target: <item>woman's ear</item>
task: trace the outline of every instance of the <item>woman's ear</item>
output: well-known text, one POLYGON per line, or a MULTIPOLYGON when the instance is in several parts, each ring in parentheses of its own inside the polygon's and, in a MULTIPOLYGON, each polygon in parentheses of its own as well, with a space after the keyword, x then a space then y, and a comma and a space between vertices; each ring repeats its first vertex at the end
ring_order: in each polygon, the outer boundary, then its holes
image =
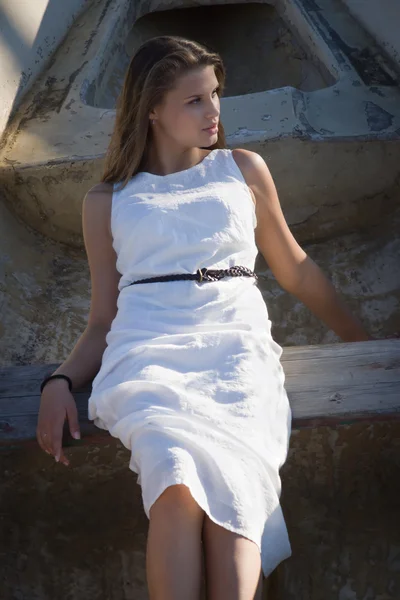
POLYGON ((149 120, 152 121, 157 119, 158 117, 157 112, 156 110, 152 110, 149 114, 149 120))

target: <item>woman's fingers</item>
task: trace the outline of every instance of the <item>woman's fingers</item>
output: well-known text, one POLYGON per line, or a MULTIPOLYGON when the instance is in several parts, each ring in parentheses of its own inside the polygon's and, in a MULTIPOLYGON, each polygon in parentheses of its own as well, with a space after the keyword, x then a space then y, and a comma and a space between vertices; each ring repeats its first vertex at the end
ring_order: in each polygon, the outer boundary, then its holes
POLYGON ((37 437, 39 442, 39 443, 44 451, 50 454, 52 453, 52 446, 51 437, 50 433, 46 432, 45 430, 41 429, 38 433, 37 437))
POLYGON ((43 449, 49 454, 52 454, 51 445, 51 438, 49 434, 45 433, 44 432, 41 436, 42 441, 43 445, 43 449))
MULTIPOLYGON (((69 465, 69 461, 65 456, 62 447, 63 421, 60 423, 55 423, 52 430, 44 431, 38 428, 37 431, 37 440, 41 448, 48 454, 54 456, 56 462, 60 462, 66 465, 69 465)), ((44 430, 47 427, 42 426, 44 430)))
POLYGON ((40 429, 37 429, 36 433, 36 437, 40 447, 48 454, 51 454, 50 448, 48 444, 49 442, 49 437, 47 433, 43 433, 38 430, 40 429))
POLYGON ((66 415, 65 413, 60 415, 55 421, 53 430, 52 441, 52 452, 55 458, 56 462, 61 462, 64 464, 68 464, 68 461, 65 456, 62 448, 63 428, 66 415))
POLYGON ((60 460, 60 462, 66 466, 69 466, 69 461, 66 456, 65 456, 63 452, 62 452, 60 460))
POLYGON ((54 456, 55 460, 69 466, 69 461, 63 451, 62 444, 64 424, 66 419, 68 418, 70 430, 73 437, 79 437, 80 430, 78 419, 78 413, 74 398, 69 391, 64 388, 60 389, 57 394, 57 399, 54 399, 53 390, 45 389, 42 395, 36 434, 37 440, 41 448, 48 454, 54 456))
POLYGON ((61 434, 56 432, 52 435, 49 433, 43 433, 38 435, 39 444, 46 453, 54 457, 56 461, 66 465, 67 466, 69 465, 69 461, 66 457, 63 451, 62 446, 62 429, 61 434))
POLYGON ((75 401, 68 403, 66 409, 67 415, 71 436, 76 439, 80 439, 81 435, 80 433, 80 429, 78 417, 78 412, 77 407, 75 401))

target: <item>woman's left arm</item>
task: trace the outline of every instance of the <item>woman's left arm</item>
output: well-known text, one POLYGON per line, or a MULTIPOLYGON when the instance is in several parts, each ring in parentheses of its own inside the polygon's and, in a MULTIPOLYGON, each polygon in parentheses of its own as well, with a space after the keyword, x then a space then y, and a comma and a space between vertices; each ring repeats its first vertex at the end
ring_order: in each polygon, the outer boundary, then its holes
POLYGON ((274 182, 264 159, 257 153, 241 149, 235 149, 233 155, 256 201, 257 226, 255 230, 256 244, 281 287, 293 294, 345 342, 362 341, 373 339, 365 330, 362 324, 351 312, 339 295, 331 282, 319 267, 299 245, 291 233, 282 211, 274 182))

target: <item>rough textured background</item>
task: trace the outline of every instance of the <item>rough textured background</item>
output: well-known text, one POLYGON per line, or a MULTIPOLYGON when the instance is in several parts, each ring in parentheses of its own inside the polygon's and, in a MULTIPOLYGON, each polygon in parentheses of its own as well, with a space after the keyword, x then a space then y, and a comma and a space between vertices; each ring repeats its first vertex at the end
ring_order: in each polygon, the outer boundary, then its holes
POLYGON ((9 128, 9 134, 0 153, 0 169, 3 193, 11 210, 32 227, 57 241, 77 246, 81 245, 81 204, 84 193, 99 180, 101 163, 114 123, 115 111, 110 108, 119 88, 115 79, 116 65, 125 65, 129 54, 141 39, 173 32, 193 36, 219 51, 227 66, 227 94, 221 101, 222 118, 229 147, 241 146, 259 152, 269 163, 280 190, 289 223, 302 241, 328 238, 375 220, 392 209, 400 188, 400 116, 399 65, 386 57, 374 40, 350 14, 345 4, 338 1, 299 2, 292 0, 278 0, 273 7, 261 3, 234 2, 235 6, 227 5, 225 0, 161 0, 147 2, 123 0, 93 0, 71 28, 66 38, 25 99, 9 128), (254 70, 248 66, 256 63, 255 54, 263 68, 254 70), (235 36, 235 44, 229 43, 237 29, 244 32, 235 36))
MULTIPOLYGON (((110 444, 99 447, 68 448, 66 452, 71 461, 71 466, 58 465, 40 450, 27 454, 23 451, 1 451, 0 456, 1 487, 0 492, 0 552, 2 600, 52 600, 56 598, 74 600, 147 600, 145 580, 145 553, 148 522, 143 510, 140 489, 136 482, 136 475, 129 470, 129 451, 111 437, 110 444)), ((288 460, 281 471, 283 490, 281 499, 294 555, 279 565, 275 573, 278 577, 278 594, 269 600, 397 600, 400 596, 400 530, 398 526, 400 503, 400 424, 381 423, 344 426, 334 429, 324 427, 293 432, 288 460)))
MULTIPOLYGON (((370 0, 321 1, 322 14, 331 16, 349 52, 347 87, 326 89, 324 77, 319 78, 272 10, 259 6, 250 9, 270 27, 270 43, 281 62, 289 56, 284 73, 269 69, 269 81, 247 81, 245 90, 238 87, 244 79, 231 80, 230 93, 251 92, 250 97, 228 98, 224 107, 231 145, 242 144, 264 154, 276 179, 285 215, 298 241, 329 277, 371 334, 380 337, 400 331, 400 234, 398 142, 383 139, 394 131, 395 118, 390 111, 391 88, 375 88, 368 97, 354 68, 367 38, 342 11, 347 5, 399 67, 395 0, 384 0, 378 12, 370 0), (290 89, 257 96, 258 88, 290 84, 305 89, 322 88, 319 103, 290 89), (372 137, 382 132, 380 142, 369 139, 347 140, 365 119, 372 137), (356 101, 351 111, 346 103, 350 89, 356 101), (295 139, 289 139, 295 123, 302 124, 295 139), (272 143, 259 142, 263 134, 277 140, 272 143), (303 64, 294 62, 299 51, 303 64)), ((86 101, 90 100, 90 75, 97 84, 105 74, 107 60, 121 56, 122 44, 109 24, 118 22, 118 8, 128 1, 94 0, 63 46, 65 73, 55 59, 26 105, 3 158, 2 185, 9 204, 0 196, 0 365, 61 362, 68 356, 86 324, 90 300, 89 272, 80 237, 80 211, 83 194, 98 177, 100 160, 113 121, 106 101, 111 90, 97 89, 100 110, 79 100, 83 88, 78 76, 86 70, 86 101), (49 237, 75 244, 75 249, 49 237), (22 216, 29 225, 21 223, 14 214, 22 216)), ((0 600, 94 599, 121 600, 146 600, 145 557, 147 525, 135 476, 129 469, 129 451, 112 437, 108 445, 85 447, 83 439, 66 450, 72 466, 58 465, 40 450, 4 449, 0 452, 0 600)), ((396 600, 400 599, 400 434, 399 423, 379 423, 293 431, 288 459, 282 470, 283 490, 281 499, 294 555, 279 566, 272 578, 278 589, 272 600, 396 600)), ((322 344, 339 340, 302 303, 279 287, 261 257, 256 261, 261 287, 273 324, 273 337, 282 345, 322 344)), ((146 16, 147 12, 178 6, 175 0, 135 3, 144 36, 167 22, 166 13, 146 16)), ((303 21, 299 26, 304 38, 312 34, 315 54, 332 69, 329 53, 303 21)), ((298 15, 290 0, 277 2, 295 26, 298 15)), ((232 27, 241 20, 242 6, 232 9, 232 27)), ((226 7, 213 7, 214 18, 226 19, 226 7)), ((2 99, 0 123, 11 104, 2 99)), ((12 6, 8 0, 0 1, 0 10, 12 6)), ((70 8, 84 6, 83 0, 75 0, 70 8)), ((229 36, 220 38, 229 50, 229 36)), ((53 38, 45 40, 46 48, 52 48, 53 38)), ((252 19, 246 24, 254 36, 252 19)), ((209 18, 203 6, 203 20, 209 18)), ((7 23, 7 34, 14 33, 7 23)))
POLYGON ((57 0, 36 0, 32 2, 28 0, 0 0, 0 52, 2 59, 0 66, 0 138, 10 116, 17 107, 23 96, 43 69, 78 15, 88 4, 92 0, 70 0, 66 2, 57 2, 57 0))
MULTIPOLYGON (((147 525, 135 476, 129 469, 129 451, 112 438, 108 446, 66 449, 72 465, 68 470, 40 451, 4 450, 0 453, 0 573, 2 580, 2 600, 47 600, 52 598, 126 600, 146 600, 145 555, 147 525)), ((267 600, 397 600, 400 595, 400 530, 397 525, 400 506, 400 424, 346 425, 337 429, 321 428, 293 432, 288 460, 282 469, 283 491, 281 499, 294 555, 279 566, 272 577, 279 590, 267 600)), ((1 219, 1 327, 0 350, 2 365, 64 361, 85 326, 90 302, 90 284, 86 259, 82 252, 58 244, 26 229, 2 206, 1 219)), ((304 248, 332 279, 369 331, 378 337, 400 330, 399 214, 368 229, 304 248)), ((283 345, 326 343, 338 338, 293 296, 279 288, 259 256, 257 269, 272 321, 274 338, 283 345)))
MULTIPOLYGON (((0 365, 10 365, 61 362, 66 358, 86 326, 90 303, 90 276, 85 253, 50 240, 19 223, 0 201, 0 365)), ((373 336, 382 337, 400 331, 400 210, 365 231, 339 236, 322 243, 302 245, 327 275, 373 336)), ((338 337, 310 312, 306 306, 278 285, 260 254, 255 266, 260 278, 260 285, 271 316, 274 338, 282 345, 296 345, 338 342, 338 337)))

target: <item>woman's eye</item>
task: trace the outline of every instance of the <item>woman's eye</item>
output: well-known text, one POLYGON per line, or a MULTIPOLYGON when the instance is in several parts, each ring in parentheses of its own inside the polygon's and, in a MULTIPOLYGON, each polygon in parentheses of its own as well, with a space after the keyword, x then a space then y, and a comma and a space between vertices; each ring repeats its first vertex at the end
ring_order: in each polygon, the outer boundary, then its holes
MULTIPOLYGON (((188 103, 191 104, 196 103, 197 100, 201 100, 201 98, 196 98, 190 102, 188 103)), ((213 92, 213 94, 217 93, 218 88, 216 88, 213 92)))

